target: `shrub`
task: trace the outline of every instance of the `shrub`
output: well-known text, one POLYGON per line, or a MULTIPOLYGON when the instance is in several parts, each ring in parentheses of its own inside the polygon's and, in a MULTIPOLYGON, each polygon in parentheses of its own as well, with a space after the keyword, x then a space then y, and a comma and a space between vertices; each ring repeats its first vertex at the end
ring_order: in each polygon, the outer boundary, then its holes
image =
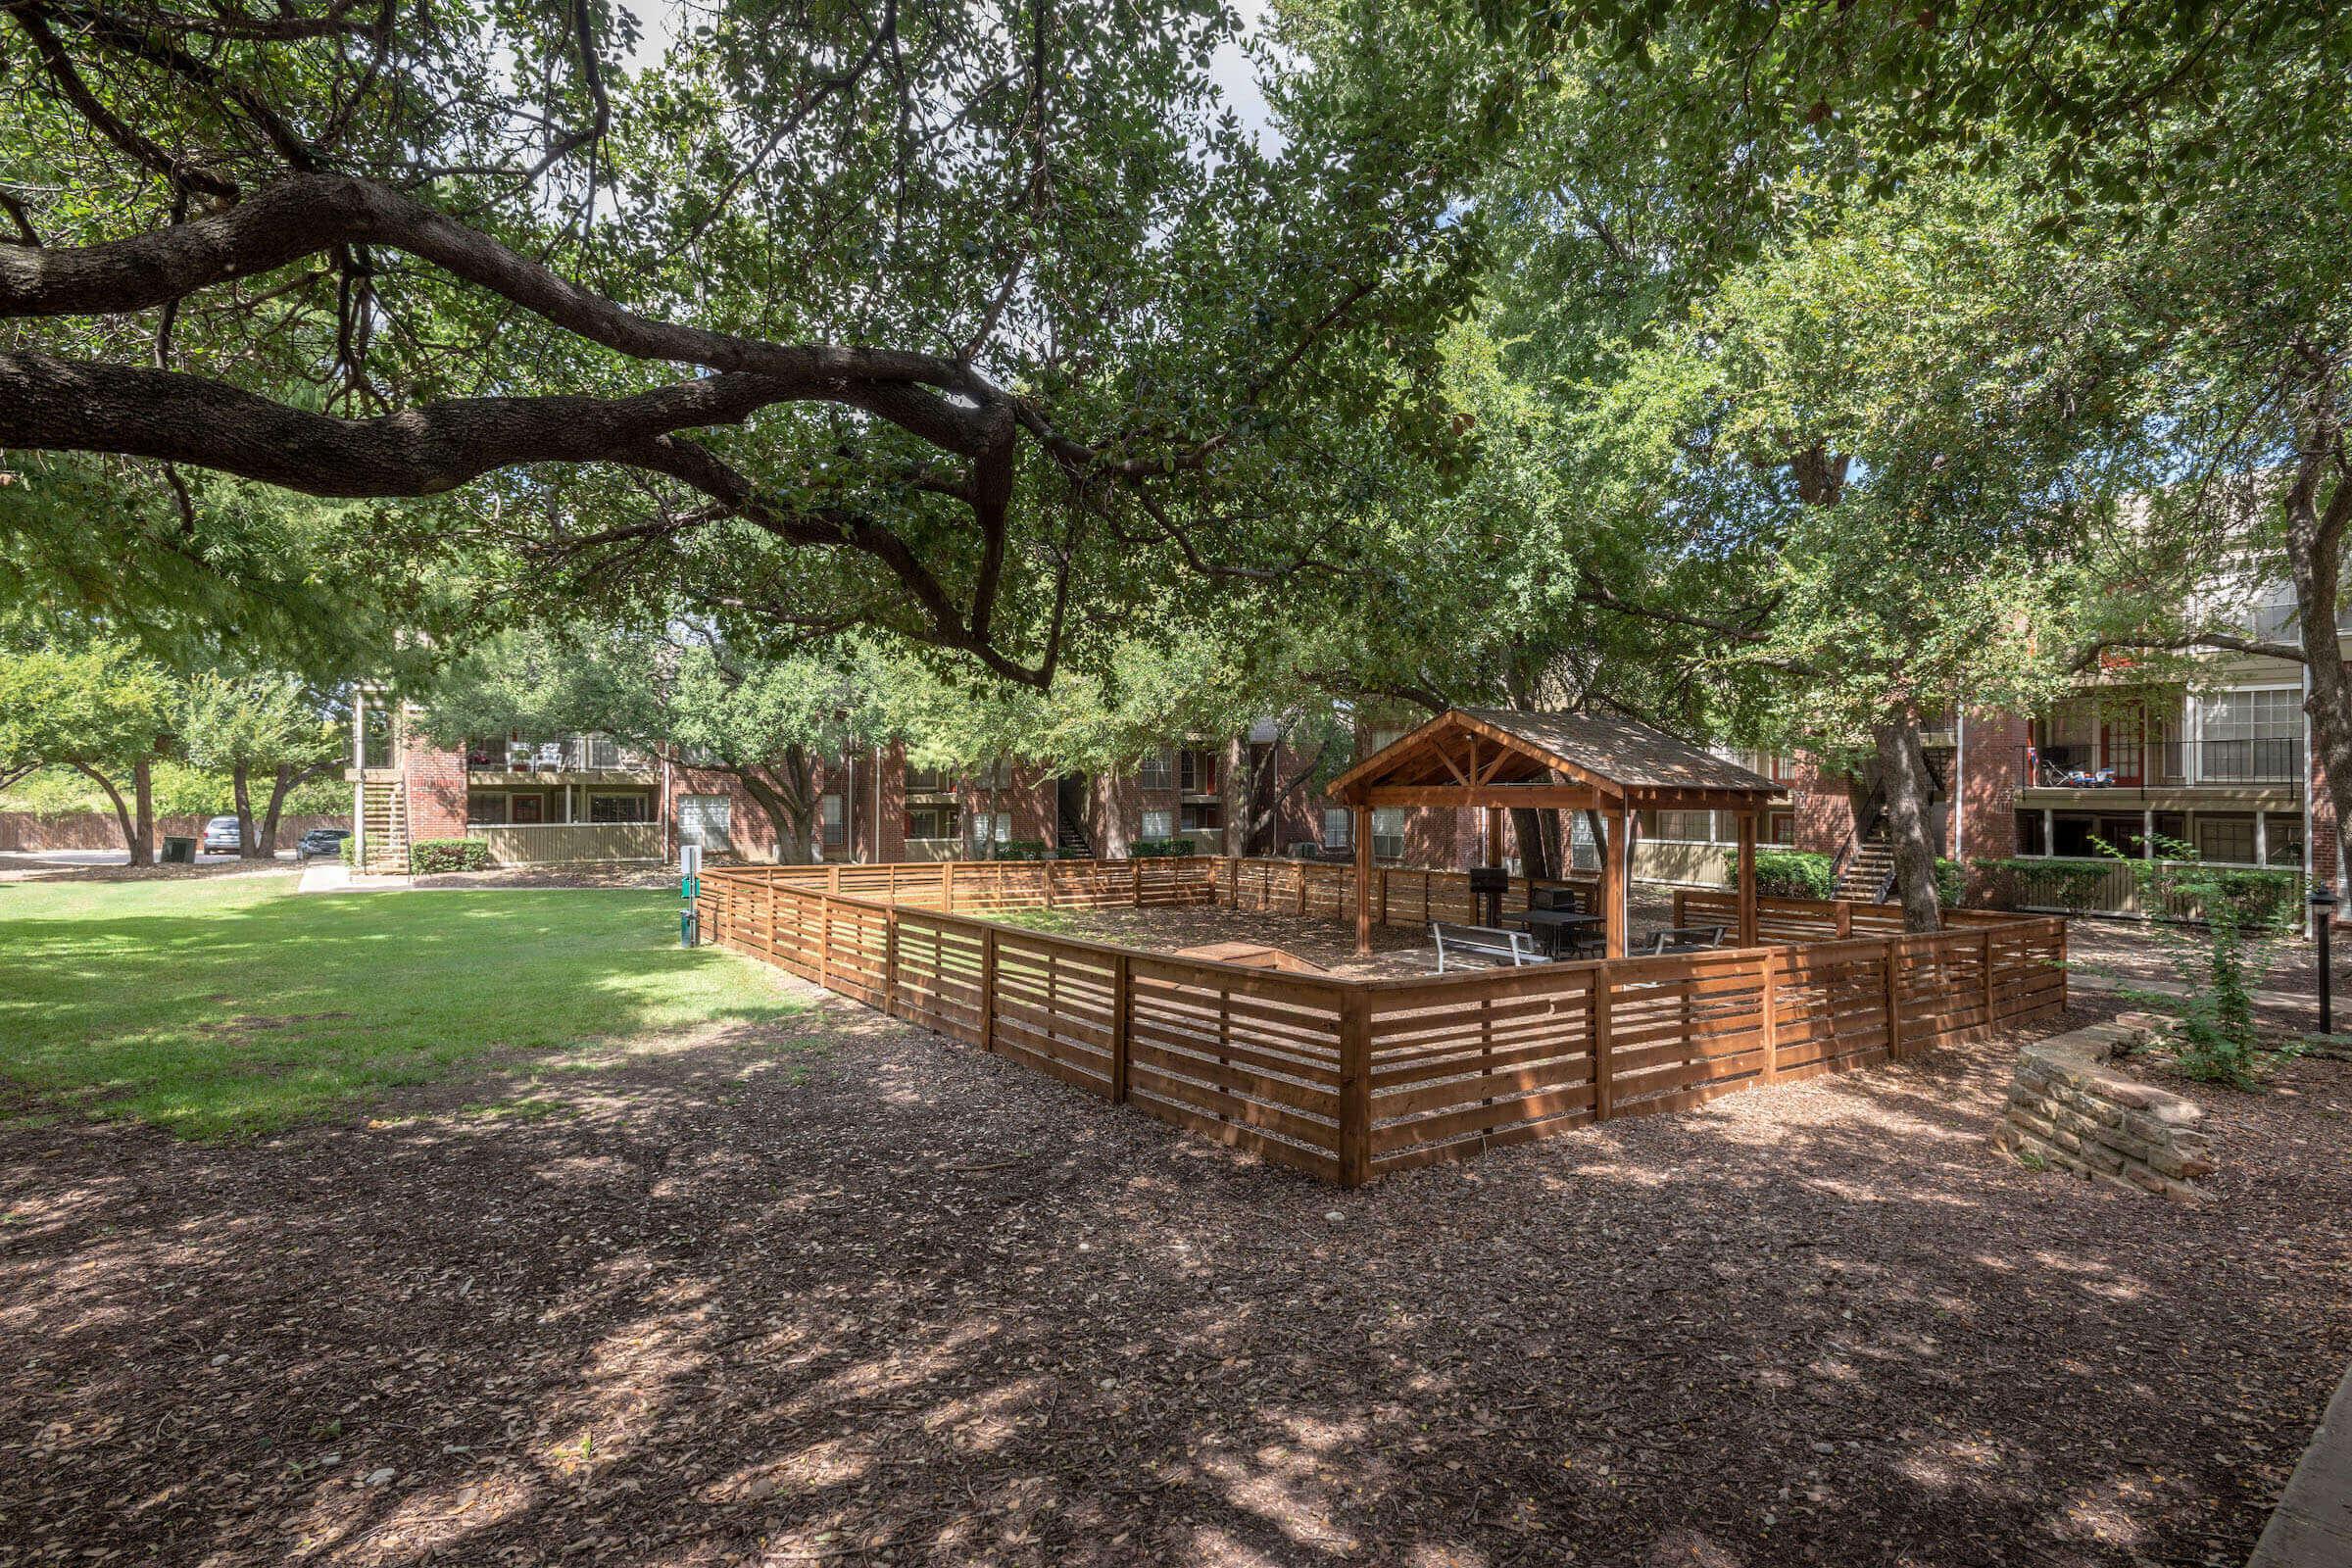
POLYGON ((2056 906, 2073 915, 2087 912, 2098 901, 2098 895, 2109 874, 2108 864, 2097 860, 2056 860, 2027 858, 2018 858, 1978 863, 1997 880, 2008 906, 2031 904, 2056 906))
POLYGON ((1936 878, 1939 906, 1945 908, 1956 908, 1962 904, 1967 888, 1968 875, 1966 867, 1956 860, 1938 858, 1936 863, 1936 878))
POLYGON ((1133 858, 1187 858, 1197 853, 1194 841, 1187 838, 1170 838, 1166 839, 1138 840, 1132 845, 1130 853, 1133 858))
POLYGON ((356 865, 356 838, 347 835, 339 844, 339 854, 344 865, 356 865))
POLYGON ((1040 861, 1054 858, 1054 848, 1042 840, 1004 840, 994 845, 994 858, 1001 860, 1040 861))
POLYGON ((489 866, 489 846, 481 841, 467 839, 416 841, 410 845, 410 871, 415 874, 482 870, 489 866))
POLYGON ((2146 908, 2192 906, 2204 916, 2202 929, 2159 921, 2151 922, 2158 940, 2181 956, 2181 970, 2195 976, 2195 989, 2184 999, 2122 992, 2130 1000, 2175 1012, 2181 1017, 2177 1064, 2186 1076, 2240 1088, 2255 1087, 2258 1039, 2252 1016, 2251 984, 2268 967, 2278 945, 2292 934, 2297 880, 2292 872, 2197 865, 2191 845, 2158 837, 2158 859, 2133 859, 2109 851, 2110 856, 2131 867, 2146 908))
POLYGON ((1757 891, 1762 897, 1826 900, 1832 897, 1835 882, 1830 856, 1818 853, 1784 850, 1757 852, 1754 863, 1757 891))

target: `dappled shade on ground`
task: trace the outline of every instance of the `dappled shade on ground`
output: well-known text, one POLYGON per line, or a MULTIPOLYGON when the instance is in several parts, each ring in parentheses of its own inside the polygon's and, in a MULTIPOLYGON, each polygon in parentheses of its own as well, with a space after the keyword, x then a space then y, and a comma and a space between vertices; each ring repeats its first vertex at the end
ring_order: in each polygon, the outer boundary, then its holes
POLYGON ((1999 1043, 1592 1131, 1337 1194, 838 1002, 819 1012, 514 1090, 522 1111, 303 1130, 253 1145, 193 1146, 136 1128, 0 1128, 0 1335, 20 1349, 0 1378, 0 1542, 186 1563, 526 1561, 1120 1564, 2117 1564, 2242 1560, 2352 1346, 2352 1068, 2295 1063, 2278 1096, 2217 1098, 2215 1203, 2191 1212, 2000 1162, 1984 1147, 2012 1052, 1999 1043))
POLYGON ((237 877, 39 883, 10 887, 0 905, 0 1111, 52 1110, 147 1120, 195 1137, 252 1133, 353 1107, 390 1087, 423 1083, 488 1061, 523 1058, 602 1040, 720 1022, 767 1019, 794 1005, 772 973, 717 950, 678 948, 676 896, 648 891, 392 892, 296 896, 291 873, 237 877))

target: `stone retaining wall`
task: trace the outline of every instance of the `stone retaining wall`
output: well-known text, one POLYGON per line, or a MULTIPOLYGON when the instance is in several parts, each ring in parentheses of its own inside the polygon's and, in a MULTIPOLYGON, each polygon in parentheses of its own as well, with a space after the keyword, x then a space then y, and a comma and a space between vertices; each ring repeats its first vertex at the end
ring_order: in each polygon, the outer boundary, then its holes
POLYGON ((2145 1191, 2191 1202, 2199 1197, 2192 1181, 2215 1170, 2209 1139, 2200 1129, 2202 1110, 2188 1100, 2130 1076, 2111 1064, 2113 1047, 2143 1032, 2131 1022, 2096 1024, 2026 1046, 2020 1053, 2003 1121, 1993 1140, 2003 1151, 2135 1192, 2145 1191))

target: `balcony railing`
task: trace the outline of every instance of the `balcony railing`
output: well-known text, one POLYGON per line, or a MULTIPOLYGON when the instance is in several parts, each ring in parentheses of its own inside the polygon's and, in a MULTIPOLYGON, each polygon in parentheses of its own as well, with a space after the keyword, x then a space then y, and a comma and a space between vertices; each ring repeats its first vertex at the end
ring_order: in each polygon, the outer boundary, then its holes
POLYGON ((531 772, 650 771, 655 764, 650 755, 620 745, 612 737, 597 734, 578 734, 541 739, 469 741, 466 746, 466 768, 473 772, 531 772))
POLYGON ((2062 743, 2022 749, 2027 783, 2039 788, 2134 790, 2302 784, 2304 776, 2302 737, 2301 736, 2152 742, 2062 743))

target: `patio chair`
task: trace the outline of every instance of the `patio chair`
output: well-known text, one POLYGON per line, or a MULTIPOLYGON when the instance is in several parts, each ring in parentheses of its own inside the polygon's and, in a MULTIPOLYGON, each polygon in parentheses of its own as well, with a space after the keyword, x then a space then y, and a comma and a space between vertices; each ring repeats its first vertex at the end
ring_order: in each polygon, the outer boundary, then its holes
POLYGON ((1659 956, 1720 948, 1728 928, 1722 924, 1662 929, 1649 934, 1642 945, 1642 953, 1647 956, 1659 956))
POLYGON ((564 748, 562 742, 545 742, 537 748, 536 766, 542 770, 562 770, 564 764, 564 748))
POLYGON ((1457 967, 1470 962, 1480 962, 1492 966, 1526 966, 1544 961, 1528 933, 1495 928, 1432 921, 1431 930, 1438 955, 1440 974, 1446 972, 1449 956, 1457 967))
POLYGON ((507 762, 510 771, 528 771, 532 762, 532 748, 529 742, 509 742, 507 749, 507 762))

